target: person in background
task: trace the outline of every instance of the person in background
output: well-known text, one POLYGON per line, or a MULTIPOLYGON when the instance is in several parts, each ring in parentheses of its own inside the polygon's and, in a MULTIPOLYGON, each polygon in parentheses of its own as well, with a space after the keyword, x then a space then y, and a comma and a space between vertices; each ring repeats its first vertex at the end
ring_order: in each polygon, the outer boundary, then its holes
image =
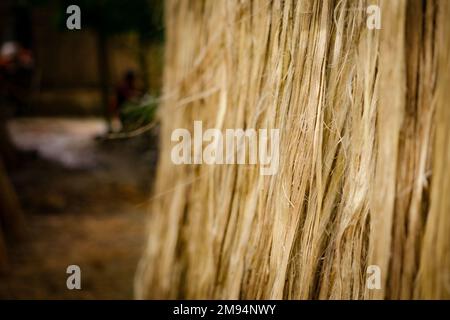
POLYGON ((123 110, 127 103, 132 102, 136 102, 139 97, 139 91, 136 84, 136 76, 133 70, 128 70, 124 75, 120 83, 116 86, 113 100, 111 110, 112 115, 113 129, 117 128, 117 124, 113 122, 119 120, 120 122, 119 126, 123 127, 125 123, 124 115, 123 110))
POLYGON ((31 82, 34 63, 32 51, 13 41, 7 41, 0 45, 0 158, 8 168, 18 165, 18 153, 12 143, 7 128, 7 123, 10 118, 17 115, 26 114, 31 87, 31 82))
POLYGON ((3 106, 6 103, 10 104, 14 109, 13 114, 20 114, 25 111, 27 104, 27 99, 31 90, 31 82, 34 63, 32 52, 18 43, 10 41, 2 44, 0 51, 0 97, 3 106))

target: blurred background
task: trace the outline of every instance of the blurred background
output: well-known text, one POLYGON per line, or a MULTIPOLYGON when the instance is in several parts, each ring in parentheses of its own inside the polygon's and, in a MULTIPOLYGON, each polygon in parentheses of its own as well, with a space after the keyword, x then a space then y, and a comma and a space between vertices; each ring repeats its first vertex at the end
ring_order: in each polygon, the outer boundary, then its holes
POLYGON ((151 188, 157 156, 158 127, 155 118, 161 86, 164 34, 162 0, 94 0, 76 1, 54 0, 1 0, 0 5, 0 293, 0 299, 70 298, 99 299, 133 298, 133 277, 144 243, 148 196, 151 188), (77 264, 81 269, 82 290, 68 290, 66 286, 66 267, 77 264), (66 21, 72 15, 65 12, 72 3, 81 8, 81 29, 67 30, 66 21))

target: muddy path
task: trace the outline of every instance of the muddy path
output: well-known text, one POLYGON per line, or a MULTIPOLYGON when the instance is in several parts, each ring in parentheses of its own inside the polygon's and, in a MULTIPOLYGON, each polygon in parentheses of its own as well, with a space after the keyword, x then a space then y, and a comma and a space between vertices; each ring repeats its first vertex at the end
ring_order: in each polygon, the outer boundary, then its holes
POLYGON ((21 119, 8 124, 15 146, 27 152, 25 159, 9 173, 26 215, 28 227, 28 239, 19 243, 10 243, 8 250, 10 268, 6 274, 0 275, 0 298, 45 299, 125 299, 133 297, 133 277, 145 240, 145 225, 148 212, 148 196, 153 178, 157 151, 155 134, 126 140, 105 140, 96 138, 103 134, 105 127, 102 121, 97 119, 21 119), (70 265, 78 265, 81 269, 81 290, 68 290, 66 286, 66 268, 70 265))

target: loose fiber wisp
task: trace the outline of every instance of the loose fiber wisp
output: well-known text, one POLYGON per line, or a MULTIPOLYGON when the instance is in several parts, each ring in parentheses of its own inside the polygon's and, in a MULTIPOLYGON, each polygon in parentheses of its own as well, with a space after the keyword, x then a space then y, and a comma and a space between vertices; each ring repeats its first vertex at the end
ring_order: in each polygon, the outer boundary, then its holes
POLYGON ((272 0, 168 0, 166 4, 166 60, 163 103, 160 110, 161 128, 161 151, 156 181, 151 200, 148 243, 136 276, 137 298, 245 299, 450 299, 450 48, 450 2, 446 0, 379 0, 272 0), (175 165, 171 159, 171 133, 178 128, 192 128, 193 121, 202 121, 204 126, 221 129, 230 128, 279 129, 279 169, 275 175, 260 175, 258 165, 175 165), (369 5, 380 6, 381 29, 367 27, 369 5), (379 288, 372 289, 367 286, 369 266, 377 266, 381 276, 379 288))

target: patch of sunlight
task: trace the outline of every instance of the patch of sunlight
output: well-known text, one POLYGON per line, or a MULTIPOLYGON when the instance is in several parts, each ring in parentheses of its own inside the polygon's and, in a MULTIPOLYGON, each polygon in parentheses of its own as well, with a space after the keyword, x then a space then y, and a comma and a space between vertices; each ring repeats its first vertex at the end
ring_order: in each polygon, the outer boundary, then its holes
POLYGON ((96 165, 98 161, 96 141, 95 137, 105 134, 107 130, 107 126, 104 120, 96 118, 79 119, 67 118, 22 118, 9 121, 8 128, 12 140, 18 149, 26 151, 35 151, 42 157, 49 160, 55 161, 66 167, 75 169, 91 167, 96 165))

